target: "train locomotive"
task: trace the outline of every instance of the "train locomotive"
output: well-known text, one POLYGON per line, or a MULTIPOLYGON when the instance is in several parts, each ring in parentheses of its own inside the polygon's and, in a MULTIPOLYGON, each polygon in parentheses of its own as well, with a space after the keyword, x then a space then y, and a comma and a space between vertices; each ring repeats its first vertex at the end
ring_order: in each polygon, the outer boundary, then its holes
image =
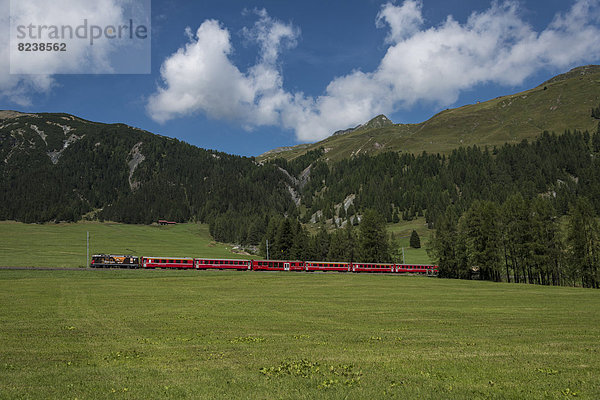
POLYGON ((342 272, 365 273, 394 273, 417 274, 432 276, 438 276, 438 267, 434 265, 413 264, 377 263, 343 262, 284 260, 255 260, 203 258, 175 257, 139 257, 127 255, 115 255, 99 254, 92 256, 90 267, 95 268, 100 268, 179 269, 210 270, 210 269, 248 271, 285 271, 308 272, 342 272))

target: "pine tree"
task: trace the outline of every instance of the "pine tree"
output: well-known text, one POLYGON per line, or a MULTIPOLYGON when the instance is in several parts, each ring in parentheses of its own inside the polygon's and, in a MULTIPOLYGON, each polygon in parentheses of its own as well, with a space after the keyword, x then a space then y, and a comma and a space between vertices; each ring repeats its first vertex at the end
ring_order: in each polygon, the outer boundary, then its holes
POLYGON ((597 153, 600 152, 600 121, 598 124, 597 132, 592 135, 592 147, 593 151, 597 153))
POLYGON ((290 252, 291 259, 301 260, 305 260, 310 258, 309 253, 309 235, 299 222, 295 230, 294 242, 290 252))
POLYGON ((501 281, 500 261, 501 247, 501 236, 500 227, 498 222, 499 214, 496 203, 488 201, 476 201, 462 217, 459 226, 460 234, 464 236, 466 246, 468 265, 473 268, 479 268, 481 278, 486 280, 501 281))
POLYGON ((567 242, 569 247, 569 258, 571 266, 571 274, 572 278, 581 280, 582 286, 587 287, 598 288, 600 284, 600 278, 599 274, 600 268, 599 261, 600 247, 600 230, 596 219, 597 217, 590 202, 587 198, 578 198, 575 203, 571 206, 569 213, 567 242))
POLYGON ((316 235, 313 236, 310 241, 310 251, 311 259, 316 260, 326 260, 329 252, 330 241, 331 239, 324 225, 321 225, 316 235))
POLYGON ((459 215, 454 205, 449 205, 437 224, 437 228, 429 245, 428 250, 428 254, 434 259, 438 266, 440 277, 455 278, 469 278, 468 274, 466 258, 466 250, 462 238, 459 234, 458 226, 459 215))
POLYGON ((374 210, 366 210, 363 214, 362 220, 359 226, 359 247, 360 261, 365 262, 387 262, 390 258, 388 248, 387 235, 383 218, 374 210))
POLYGON ((421 247, 420 237, 416 231, 417 230, 413 230, 410 237, 410 247, 413 248, 417 249, 421 247))
POLYGON ((273 248, 273 257, 282 260, 289 259, 292 247, 294 243, 294 236, 293 234, 290 220, 287 218, 283 218, 278 227, 273 248))

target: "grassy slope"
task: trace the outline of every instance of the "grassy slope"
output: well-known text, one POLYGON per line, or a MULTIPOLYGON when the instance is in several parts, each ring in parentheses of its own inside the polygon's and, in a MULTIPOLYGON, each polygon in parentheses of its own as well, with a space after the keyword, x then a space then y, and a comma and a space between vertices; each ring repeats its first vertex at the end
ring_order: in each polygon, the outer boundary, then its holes
MULTIPOLYGON (((433 262, 427 253, 426 248, 433 231, 428 229, 424 218, 418 218, 412 221, 402 221, 396 224, 387 224, 387 230, 388 234, 393 234, 398 240, 399 247, 404 248, 405 263, 422 264, 433 264, 433 262), (421 248, 417 249, 410 248, 410 237, 412 230, 416 230, 420 238, 421 244, 421 248)), ((401 258, 393 261, 401 262, 401 258)), ((401 251, 397 254, 401 255, 401 251)))
POLYGON ((155 255, 207 257, 233 257, 248 258, 233 254, 229 246, 214 243, 210 237, 207 225, 195 224, 180 224, 173 226, 151 226, 108 223, 85 222, 74 224, 26 224, 2 221, 0 225, 0 266, 44 266, 77 267, 85 265, 86 249, 86 232, 90 231, 90 253, 129 254, 150 256, 155 255))
POLYGON ((140 399, 157 398, 344 398, 463 399, 486 398, 504 399, 525 398, 531 399, 600 398, 600 313, 600 298, 595 290, 377 275, 260 273, 256 272, 137 271, 0 271, 0 398, 140 399))
POLYGON ((356 131, 343 135, 333 136, 314 144, 271 155, 291 159, 322 146, 328 151, 326 157, 332 161, 350 157, 358 152, 374 154, 385 151, 403 151, 417 153, 424 151, 435 153, 446 153, 462 145, 501 145, 505 143, 517 143, 524 139, 533 139, 545 130, 561 133, 567 129, 574 129, 595 131, 599 122, 590 116, 590 109, 600 104, 600 67, 596 66, 588 69, 585 75, 581 75, 581 69, 577 69, 530 90, 480 103, 444 111, 419 124, 399 124, 378 129, 356 131))

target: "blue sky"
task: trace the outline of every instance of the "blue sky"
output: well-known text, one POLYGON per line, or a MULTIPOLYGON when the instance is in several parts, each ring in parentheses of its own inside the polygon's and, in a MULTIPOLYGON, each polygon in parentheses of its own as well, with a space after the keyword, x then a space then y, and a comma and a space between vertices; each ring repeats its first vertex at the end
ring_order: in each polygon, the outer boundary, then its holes
MULTIPOLYGON (((143 75, 47 75, 43 83, 31 83, 40 76, 10 76, 0 65, 0 109, 13 109, 30 112, 65 112, 99 122, 120 122, 185 141, 200 147, 251 156, 273 148, 318 140, 338 129, 354 126, 382 112, 398 124, 424 121, 441 110, 527 89, 573 67, 600 62, 600 5, 598 0, 565 0, 490 2, 478 0, 336 1, 202 1, 154 0, 152 4, 152 49, 151 74, 143 75)), ((8 0, 1 0, 2 11, 6 10, 8 0)))

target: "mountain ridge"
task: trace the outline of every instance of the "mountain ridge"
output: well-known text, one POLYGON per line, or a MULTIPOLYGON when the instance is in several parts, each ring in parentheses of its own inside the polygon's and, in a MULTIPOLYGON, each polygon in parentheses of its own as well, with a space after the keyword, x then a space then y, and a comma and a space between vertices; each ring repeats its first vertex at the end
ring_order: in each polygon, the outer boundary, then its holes
POLYGON ((497 146, 507 143, 517 143, 524 139, 531 140, 545 131, 560 133, 568 129, 573 129, 594 131, 597 123, 590 115, 590 110, 600 104, 600 65, 587 65, 574 68, 567 72, 558 75, 533 88, 518 93, 501 96, 486 101, 441 111, 425 121, 412 124, 391 124, 369 127, 368 123, 352 128, 336 132, 327 138, 315 143, 298 145, 276 153, 266 152, 257 157, 260 162, 279 157, 291 160, 309 151, 323 147, 326 151, 324 159, 333 161, 355 156, 359 154, 376 154, 385 151, 448 153, 457 147, 473 145, 488 146, 497 146))

